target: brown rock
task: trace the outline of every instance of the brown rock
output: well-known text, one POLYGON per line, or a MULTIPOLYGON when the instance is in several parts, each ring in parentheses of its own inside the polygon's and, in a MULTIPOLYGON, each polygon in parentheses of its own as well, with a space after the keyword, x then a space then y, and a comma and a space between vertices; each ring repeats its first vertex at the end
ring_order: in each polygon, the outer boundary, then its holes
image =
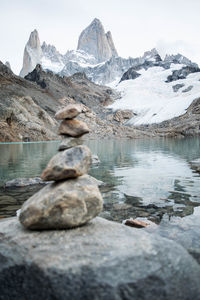
POLYGON ((87 146, 83 145, 81 146, 77 146, 64 151, 62 151, 55 155, 49 162, 47 166, 43 172, 41 176, 42 180, 47 181, 57 181, 70 178, 74 178, 82 175, 88 172, 90 165, 91 165, 92 157, 90 149, 87 146))
POLYGON ((82 109, 81 105, 77 104, 70 104, 68 105, 64 108, 60 110, 55 114, 55 118, 58 120, 68 119, 72 119, 79 115, 82 111, 82 109))
POLYGON ((114 116, 114 120, 118 121, 119 123, 123 123, 130 119, 134 116, 134 113, 132 111, 128 110, 120 110, 116 111, 114 116))
POLYGON ((40 230, 45 229, 62 229, 76 227, 84 224, 95 217, 101 212, 103 205, 103 201, 101 195, 97 186, 89 175, 84 175, 75 179, 60 182, 52 183, 46 186, 26 201, 22 206, 19 218, 20 222, 28 229, 36 229, 40 230))
POLYGON ((123 223, 126 225, 131 227, 142 228, 147 227, 149 224, 143 221, 135 219, 128 219, 123 223))
POLYGON ((71 120, 64 120, 62 121, 58 130, 58 134, 62 135, 66 135, 74 137, 77 137, 87 133, 89 133, 89 129, 86 123, 82 121, 73 119, 71 120))

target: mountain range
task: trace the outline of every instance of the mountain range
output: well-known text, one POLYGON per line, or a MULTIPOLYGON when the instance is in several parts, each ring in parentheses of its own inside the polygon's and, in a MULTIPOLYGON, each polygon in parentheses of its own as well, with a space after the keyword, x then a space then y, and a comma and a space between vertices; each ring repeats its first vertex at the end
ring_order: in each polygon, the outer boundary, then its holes
POLYGON ((64 55, 58 52, 55 46, 49 45, 44 42, 41 46, 37 29, 32 32, 25 47, 24 53, 23 66, 19 77, 12 72, 9 63, 0 63, 0 141, 37 140, 50 140, 58 138, 55 133, 58 124, 54 117, 55 111, 69 103, 81 103, 87 112, 85 116, 90 125, 93 136, 107 137, 127 137, 132 138, 162 136, 172 137, 177 136, 200 135, 200 70, 197 64, 180 54, 167 55, 163 60, 156 49, 145 52, 143 56, 136 58, 123 58, 119 56, 114 44, 111 33, 105 31, 99 19, 94 19, 90 25, 81 32, 78 42, 77 49, 68 51, 64 55))
POLYGON ((130 68, 146 64, 145 69, 154 65, 161 65, 168 69, 171 63, 180 63, 189 66, 197 67, 197 65, 193 63, 188 59, 180 54, 176 55, 168 55, 162 60, 156 49, 145 52, 143 56, 135 58, 123 58, 119 56, 113 41, 111 32, 109 31, 106 33, 100 20, 95 18, 88 27, 81 32, 76 50, 68 50, 64 55, 58 52, 55 46, 50 45, 45 42, 41 45, 38 32, 35 30, 31 33, 24 50, 23 66, 19 76, 23 77, 33 70, 38 63, 41 64, 44 70, 49 70, 62 76, 70 76, 77 72, 84 72, 88 79, 98 84, 110 84, 113 82, 118 82, 126 71, 130 68))

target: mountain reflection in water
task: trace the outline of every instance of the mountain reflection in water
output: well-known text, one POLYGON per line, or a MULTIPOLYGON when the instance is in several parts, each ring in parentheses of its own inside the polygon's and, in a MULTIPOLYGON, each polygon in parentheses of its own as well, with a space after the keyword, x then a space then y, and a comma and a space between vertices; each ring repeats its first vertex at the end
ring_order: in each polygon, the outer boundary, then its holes
MULTIPOLYGON (((101 162, 98 166, 93 165, 89 173, 106 184, 100 188, 104 199, 104 212, 100 215, 111 220, 121 221, 126 218, 146 217, 154 222, 159 223, 163 216, 179 216, 183 217, 194 212, 194 208, 200 205, 200 176, 191 169, 189 162, 200 157, 200 138, 187 138, 183 139, 161 139, 129 140, 95 140, 87 141, 87 145, 89 146, 93 153, 98 155, 101 162)), ((21 177, 34 177, 39 176, 49 160, 57 151, 59 142, 50 143, 0 144, 0 178, 1 186, 8 180, 21 177)), ((0 189, 0 217, 6 217, 15 215, 15 212, 28 197, 38 190, 42 186, 33 186, 24 188, 0 189)))

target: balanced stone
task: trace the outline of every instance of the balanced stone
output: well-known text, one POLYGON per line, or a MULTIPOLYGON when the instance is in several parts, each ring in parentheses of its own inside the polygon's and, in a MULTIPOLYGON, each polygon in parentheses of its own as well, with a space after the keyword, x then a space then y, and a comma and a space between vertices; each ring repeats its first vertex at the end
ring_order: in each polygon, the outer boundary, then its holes
POLYGON ((85 224, 96 216, 101 212, 103 205, 103 201, 97 185, 94 184, 94 180, 91 179, 89 175, 84 175, 75 179, 60 182, 52 183, 46 186, 26 201, 22 206, 19 218, 20 222, 28 229, 63 229, 75 227, 85 224))
POLYGON ((59 146, 58 150, 61 151, 71 148, 76 146, 84 144, 83 143, 83 139, 81 138, 67 137, 65 138, 64 138, 59 146))
POLYGON ((58 120, 68 119, 72 119, 79 115, 82 111, 82 109, 81 105, 77 104, 70 104, 64 108, 60 110, 55 114, 55 118, 58 120))
POLYGON ((43 172, 41 176, 42 180, 47 181, 52 180, 57 181, 70 178, 74 178, 82 175, 88 172, 92 160, 91 155, 92 157, 91 152, 89 148, 84 145, 80 145, 82 146, 77 146, 64 151, 60 152, 53 157, 49 162, 47 166, 43 172))
POLYGON ((73 119, 71 120, 64 120, 62 121, 58 130, 58 132, 60 135, 62 134, 74 137, 76 137, 80 136, 89 132, 89 129, 86 123, 82 121, 73 119))

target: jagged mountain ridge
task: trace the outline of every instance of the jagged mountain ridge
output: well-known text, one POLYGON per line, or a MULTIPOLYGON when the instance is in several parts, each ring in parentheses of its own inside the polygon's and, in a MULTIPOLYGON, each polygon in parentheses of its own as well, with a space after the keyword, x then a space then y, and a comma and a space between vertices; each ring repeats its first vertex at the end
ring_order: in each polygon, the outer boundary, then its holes
POLYGON ((100 63, 106 61, 112 57, 113 56, 118 56, 116 49, 113 42, 111 33, 110 31, 106 33, 105 32, 103 26, 100 21, 99 19, 95 18, 89 26, 85 29, 84 29, 80 35, 78 42, 77 50, 81 50, 95 57, 97 61, 97 63, 100 63))
POLYGON ((145 52, 143 56, 136 58, 123 58, 119 56, 115 47, 110 30, 106 33, 99 19, 94 19, 90 25, 81 33, 78 42, 77 50, 69 50, 64 55, 58 52, 54 45, 48 45, 44 42, 41 47, 38 32, 35 30, 32 32, 24 51, 24 58, 22 70, 19 75, 23 77, 33 70, 39 62, 45 70, 50 70, 63 76, 70 76, 77 72, 84 72, 90 80, 96 83, 104 85, 118 80, 119 81, 123 74, 131 67, 136 67, 142 65, 146 68, 152 67, 155 64, 161 65, 166 68, 169 68, 172 63, 181 64, 188 66, 198 66, 180 54, 174 55, 168 55, 162 60, 156 49, 145 52))

